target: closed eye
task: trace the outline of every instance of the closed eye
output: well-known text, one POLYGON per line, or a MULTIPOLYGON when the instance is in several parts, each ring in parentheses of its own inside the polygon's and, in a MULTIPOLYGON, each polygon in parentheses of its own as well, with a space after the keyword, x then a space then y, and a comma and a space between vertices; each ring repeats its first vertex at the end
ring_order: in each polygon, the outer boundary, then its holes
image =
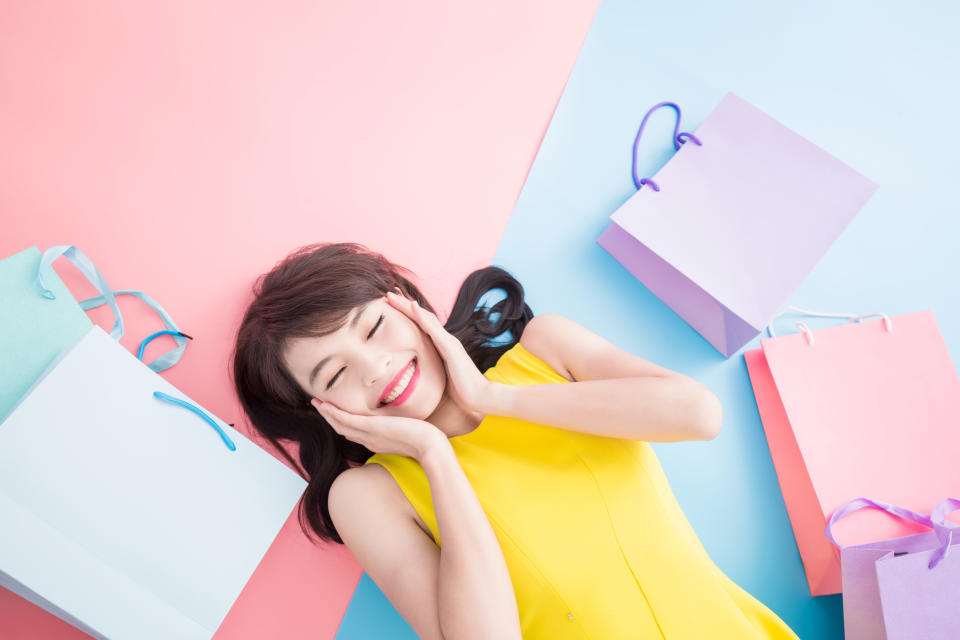
MULTIPOLYGON (((367 339, 373 336, 382 323, 385 317, 382 314, 369 333, 367 339)), ((345 367, 339 370, 335 375, 328 383, 325 390, 329 390, 339 377, 345 368, 345 367)))

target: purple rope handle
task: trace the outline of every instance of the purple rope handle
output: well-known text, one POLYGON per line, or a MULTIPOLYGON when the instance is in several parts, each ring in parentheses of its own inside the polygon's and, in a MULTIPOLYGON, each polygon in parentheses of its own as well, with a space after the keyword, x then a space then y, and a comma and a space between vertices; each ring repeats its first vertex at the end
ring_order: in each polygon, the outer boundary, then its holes
POLYGON ((904 519, 909 520, 933 529, 941 543, 940 547, 933 555, 927 569, 932 569, 947 557, 952 540, 953 531, 957 526, 945 521, 946 515, 960 508, 960 500, 954 499, 946 499, 937 506, 929 517, 907 509, 861 497, 853 500, 836 510, 830 518, 825 529, 825 536, 839 549, 843 548, 835 539, 832 533, 832 526, 840 519, 862 508, 870 507, 879 509, 904 519))
POLYGON ((681 115, 681 111, 678 105, 672 102, 660 102, 649 110, 642 120, 633 145, 633 152, 632 173, 635 186, 639 190, 644 184, 649 185, 655 191, 660 191, 659 186, 652 180, 648 178, 639 178, 636 171, 637 155, 639 141, 647 121, 652 113, 658 109, 665 106, 669 106, 676 110, 677 114, 677 118, 673 135, 673 142, 675 150, 679 150, 681 145, 686 141, 684 138, 691 140, 700 147, 702 145, 701 141, 692 134, 687 132, 678 133, 681 115))
POLYGON ((939 525, 938 534, 941 540, 942 546, 934 555, 931 561, 931 566, 935 566, 946 557, 953 542, 953 532, 960 527, 946 520, 946 516, 960 508, 960 500, 953 498, 947 498, 937 505, 933 510, 931 514, 931 519, 934 525, 939 525))

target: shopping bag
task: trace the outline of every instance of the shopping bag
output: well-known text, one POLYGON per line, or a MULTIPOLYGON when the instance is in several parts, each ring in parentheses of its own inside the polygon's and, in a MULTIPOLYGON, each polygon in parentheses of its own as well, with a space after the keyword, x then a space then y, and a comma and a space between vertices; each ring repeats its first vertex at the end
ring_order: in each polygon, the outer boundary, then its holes
MULTIPOLYGON (((812 596, 841 592, 840 558, 836 550, 822 534, 829 515, 857 495, 879 495, 912 511, 930 513, 934 496, 960 495, 960 475, 956 468, 960 447, 960 380, 931 311, 919 312, 864 321, 868 316, 841 316, 858 322, 811 331, 800 322, 801 333, 779 336, 761 339, 761 348, 743 353, 766 437, 812 596)), ((851 545, 917 533, 920 525, 890 519, 875 512, 861 511, 840 522, 837 530, 851 545)))
POLYGON ((296 506, 306 485, 304 479, 243 435, 201 407, 145 365, 96 324, 74 345, 67 347, 31 387, 0 427, 0 584, 96 638, 115 640, 207 640, 212 637, 279 531, 296 506))
POLYGON ((882 502, 859 497, 844 505, 832 515, 824 532, 828 540, 840 549, 842 571, 844 630, 846 640, 954 640, 960 632, 960 527, 946 520, 946 514, 960 508, 960 499, 946 499, 938 505, 929 517, 882 502), (875 508, 933 529, 929 532, 853 546, 842 546, 832 534, 832 526, 847 515, 865 507, 875 508))
POLYGON ((177 343, 177 347, 160 356, 148 365, 155 371, 162 371, 177 363, 184 351, 187 340, 164 309, 146 294, 135 290, 112 291, 103 276, 86 255, 72 245, 53 246, 42 254, 35 246, 0 260, 0 421, 4 418, 31 385, 64 347, 80 339, 93 325, 84 311, 108 304, 113 312, 114 324, 109 334, 118 340, 123 336, 124 323, 115 299, 118 294, 138 296, 158 313, 177 343), (53 269, 52 264, 60 255, 70 260, 98 291, 98 295, 78 303, 53 269))
POLYGON ((677 151, 653 178, 634 179, 639 190, 610 216, 611 222, 596 242, 727 358, 760 333, 876 190, 878 185, 739 97, 729 92, 694 132, 678 134, 680 109, 673 103, 660 103, 647 113, 638 132, 638 141, 648 117, 658 107, 673 106, 678 114, 673 143, 677 151))

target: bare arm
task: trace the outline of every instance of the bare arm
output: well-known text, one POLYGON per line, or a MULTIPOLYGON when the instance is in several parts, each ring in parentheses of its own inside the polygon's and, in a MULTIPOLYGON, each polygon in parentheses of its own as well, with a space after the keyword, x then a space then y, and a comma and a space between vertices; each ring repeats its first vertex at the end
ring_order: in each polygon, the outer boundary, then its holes
POLYGON ((547 383, 518 386, 493 383, 485 408, 486 412, 575 431, 610 437, 659 442, 671 442, 696 439, 707 440, 716 436, 720 428, 722 407, 716 396, 700 383, 679 375, 666 377, 650 376, 644 377, 579 381, 556 384, 547 383))
POLYGON ((698 381, 650 362, 622 349, 586 328, 559 314, 540 314, 527 324, 519 340, 520 344, 571 383, 567 384, 540 384, 517 386, 493 382, 479 407, 483 412, 603 436, 647 441, 670 442, 695 439, 708 440, 718 436, 722 421, 722 406, 718 397, 698 381))
POLYGON ((440 626, 446 639, 453 640, 521 638, 518 610, 514 590, 500 546, 473 488, 456 459, 452 446, 444 434, 438 432, 438 437, 431 441, 420 461, 429 482, 442 545, 440 557, 438 599, 440 626))

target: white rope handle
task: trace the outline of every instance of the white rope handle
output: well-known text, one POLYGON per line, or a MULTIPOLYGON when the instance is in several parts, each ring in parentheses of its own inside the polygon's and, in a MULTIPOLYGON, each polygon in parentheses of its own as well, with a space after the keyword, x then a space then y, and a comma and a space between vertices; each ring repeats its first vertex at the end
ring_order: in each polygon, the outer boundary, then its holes
MULTIPOLYGON (((870 317, 882 317, 887 331, 892 333, 892 321, 886 314, 880 313, 876 313, 858 316, 847 314, 832 314, 807 311, 794 306, 788 306, 785 310, 775 316, 766 327, 770 337, 776 337, 773 328, 774 320, 789 311, 793 311, 810 316, 834 318, 846 319, 857 322, 870 317)), ((812 332, 804 322, 797 322, 796 327, 805 333, 808 344, 812 346, 814 343, 814 337, 812 332)))

